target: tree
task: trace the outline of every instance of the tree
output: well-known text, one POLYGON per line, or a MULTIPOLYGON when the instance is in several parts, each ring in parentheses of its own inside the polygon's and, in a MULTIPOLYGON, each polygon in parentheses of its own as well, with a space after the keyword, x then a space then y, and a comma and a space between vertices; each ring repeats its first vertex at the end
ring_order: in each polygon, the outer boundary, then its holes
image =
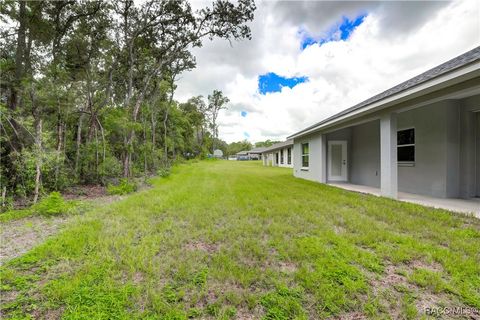
POLYGON ((249 141, 245 140, 241 141, 235 142, 233 142, 228 145, 227 152, 228 155, 234 155, 237 153, 241 151, 246 151, 251 150, 253 146, 252 145, 249 141))
POLYGON ((226 104, 228 104, 229 100, 226 96, 223 95, 222 91, 214 90, 212 94, 208 96, 208 112, 210 120, 210 125, 212 132, 213 136, 212 153, 214 152, 215 148, 215 141, 218 137, 218 128, 217 119, 220 111, 227 108, 226 104))
POLYGON ((195 67, 195 59, 191 52, 193 47, 201 47, 203 40, 218 38, 229 40, 250 39, 250 30, 247 23, 252 20, 255 7, 253 0, 240 0, 233 3, 223 0, 217 0, 208 6, 194 11, 186 0, 149 0, 137 3, 131 0, 107 1, 20 1, 3 1, 0 7, 0 67, 2 71, 0 83, 0 187, 2 198, 22 197, 36 201, 43 193, 65 188, 72 184, 108 183, 120 176, 149 175, 183 154, 205 155, 214 145, 220 146, 224 143, 218 139, 217 126, 218 109, 215 114, 202 97, 194 97, 184 104, 180 104, 173 99, 178 75, 195 67))
POLYGON ((269 147, 273 145, 274 144, 281 142, 282 141, 275 141, 275 140, 273 141, 269 139, 268 140, 256 142, 255 145, 255 147, 269 147))

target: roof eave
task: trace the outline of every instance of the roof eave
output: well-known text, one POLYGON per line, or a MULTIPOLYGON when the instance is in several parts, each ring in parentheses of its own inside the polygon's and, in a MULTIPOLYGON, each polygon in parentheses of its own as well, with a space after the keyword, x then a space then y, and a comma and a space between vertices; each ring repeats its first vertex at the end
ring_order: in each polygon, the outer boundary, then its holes
POLYGON ((439 88, 446 85, 446 84, 451 85, 479 76, 478 74, 480 70, 480 61, 477 60, 470 63, 426 81, 410 88, 366 105, 343 115, 336 117, 335 115, 307 128, 287 137, 287 139, 296 139, 322 130, 323 129, 368 113, 378 111, 385 108, 390 107, 404 100, 410 96, 419 96, 436 90, 434 88, 439 88), (467 76, 471 74, 471 78, 467 76))

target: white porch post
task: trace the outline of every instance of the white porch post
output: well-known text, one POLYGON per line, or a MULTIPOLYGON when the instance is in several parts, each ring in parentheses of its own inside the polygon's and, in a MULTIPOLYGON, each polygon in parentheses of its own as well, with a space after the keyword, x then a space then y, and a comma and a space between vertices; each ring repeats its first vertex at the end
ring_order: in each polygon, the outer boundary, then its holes
POLYGON ((380 161, 381 175, 381 195, 397 199, 398 185, 397 148, 397 115, 394 113, 390 113, 382 116, 380 120, 380 151, 381 157, 380 161))
POLYGON ((327 183, 327 138, 326 134, 321 134, 320 139, 320 180, 319 182, 323 183, 327 183))

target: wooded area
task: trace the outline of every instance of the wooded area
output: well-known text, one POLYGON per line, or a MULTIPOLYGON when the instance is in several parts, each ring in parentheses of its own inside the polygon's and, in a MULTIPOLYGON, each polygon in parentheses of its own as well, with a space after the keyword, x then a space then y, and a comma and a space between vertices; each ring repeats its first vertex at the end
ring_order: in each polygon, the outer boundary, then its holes
POLYGON ((240 0, 233 3, 221 0, 199 10, 193 10, 188 2, 175 0, 167 1, 150 0, 140 3, 128 0, 112 1, 4 1, 0 4, 1 26, 0 66, 1 74, 0 114, 1 150, 0 182, 3 200, 21 197, 35 202, 42 193, 63 189, 73 184, 104 184, 118 177, 129 177, 154 173, 160 168, 168 167, 176 157, 200 157, 212 152, 214 148, 226 148, 226 144, 218 139, 218 112, 228 104, 228 98, 216 89, 206 100, 200 96, 191 98, 187 103, 177 103, 173 98, 178 75, 195 67, 195 58, 191 52, 192 48, 202 46, 202 41, 221 37, 227 41, 249 39, 251 34, 247 23, 253 19, 255 5, 252 0, 240 0))

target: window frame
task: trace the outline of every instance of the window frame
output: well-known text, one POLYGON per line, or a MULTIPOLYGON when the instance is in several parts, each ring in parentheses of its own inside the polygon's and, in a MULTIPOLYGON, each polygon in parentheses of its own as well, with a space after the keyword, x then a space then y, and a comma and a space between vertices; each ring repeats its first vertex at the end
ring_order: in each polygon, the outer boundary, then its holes
POLYGON ((290 165, 292 164, 291 158, 292 154, 292 148, 290 147, 288 148, 287 149, 287 164, 290 165))
POLYGON ((306 143, 301 143, 301 170, 305 170, 305 171, 309 170, 309 163, 310 165, 309 158, 309 142, 304 142, 306 143), (304 148, 305 144, 307 147, 308 152, 306 153, 304 153, 304 148), (308 159, 307 160, 307 166, 304 166, 304 158, 308 159))
POLYGON ((404 127, 406 128, 397 129, 397 138, 397 163, 399 166, 403 166, 408 167, 415 166, 416 158, 416 128, 414 127, 404 127), (403 148, 404 147, 413 147, 414 153, 414 157, 413 161, 399 161, 398 158, 398 154, 399 148, 403 148), (413 135, 414 143, 412 144, 403 144, 399 145, 398 142, 398 136, 399 132, 403 131, 407 131, 408 130, 413 130, 413 135))
POLYGON ((284 165, 282 164, 284 164, 284 151, 282 148, 280 151, 280 164, 284 165))

